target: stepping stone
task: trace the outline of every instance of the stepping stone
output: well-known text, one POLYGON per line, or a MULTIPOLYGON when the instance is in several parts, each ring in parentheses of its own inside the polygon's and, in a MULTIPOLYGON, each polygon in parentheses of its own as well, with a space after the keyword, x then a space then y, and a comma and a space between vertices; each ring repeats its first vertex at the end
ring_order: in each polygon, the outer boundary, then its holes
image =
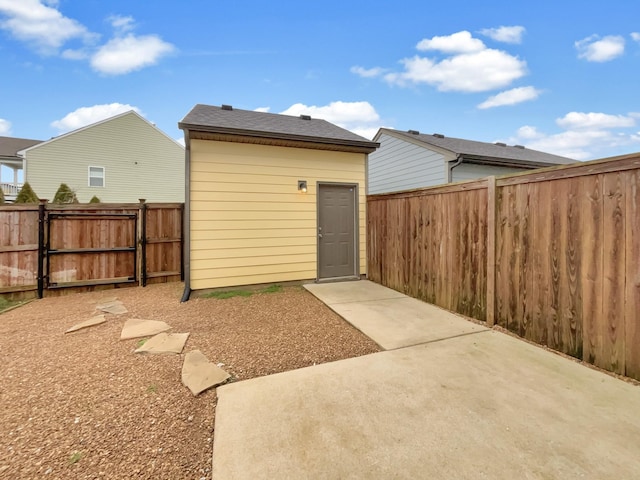
POLYGON ((152 336, 170 329, 171 327, 166 323, 161 321, 138 319, 130 319, 125 322, 121 334, 121 340, 152 336))
POLYGON ((73 332, 89 327, 101 324, 106 322, 104 315, 97 315, 87 320, 77 324, 69 328, 65 333, 69 333, 73 332))
MULTIPOLYGON (((99 299, 99 305, 102 305, 116 301, 118 298, 114 296, 110 297, 103 297, 99 299)), ((87 303, 93 303, 96 301, 90 301, 87 303)))
POLYGON ((135 350, 135 353, 168 354, 180 354, 182 351, 190 333, 180 333, 168 334, 163 332, 156 335, 148 340, 140 347, 135 350))
POLYGON ((107 302, 103 303, 97 306, 96 309, 106 313, 109 313, 117 315, 123 314, 128 312, 128 311, 121 301, 117 300, 107 302))
POLYGON ((209 361, 199 350, 194 350, 186 354, 182 369, 182 382, 192 393, 195 396, 210 388, 214 387, 226 381, 231 376, 228 373, 209 361))

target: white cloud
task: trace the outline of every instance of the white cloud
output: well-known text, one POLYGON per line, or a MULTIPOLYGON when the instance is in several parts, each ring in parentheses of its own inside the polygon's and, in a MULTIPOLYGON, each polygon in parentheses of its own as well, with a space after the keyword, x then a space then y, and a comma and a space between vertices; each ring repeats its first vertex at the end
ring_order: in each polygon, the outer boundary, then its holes
POLYGON ((474 37, 466 30, 446 36, 437 36, 421 40, 415 47, 422 51, 434 51, 441 58, 417 55, 400 60, 404 70, 383 74, 387 70, 380 67, 376 67, 368 70, 361 67, 352 67, 351 71, 361 76, 369 77, 380 76, 389 84, 404 87, 425 84, 435 87, 440 91, 479 92, 503 88, 509 85, 515 80, 524 76, 527 72, 527 63, 503 50, 487 48, 482 41, 474 37))
POLYGON ((309 115, 313 118, 323 119, 342 127, 367 138, 372 138, 378 130, 380 118, 374 107, 367 101, 351 102, 336 101, 324 106, 310 106, 300 103, 292 105, 287 109, 279 113, 296 116, 303 114, 309 115))
POLYGON ((113 15, 107 18, 107 19, 111 24, 115 31, 121 34, 131 31, 134 28, 135 24, 133 17, 129 16, 113 15))
POLYGON ((271 108, 269 107, 259 107, 253 110, 257 112, 261 112, 265 113, 269 112, 271 108))
POLYGON ((0 118, 0 135, 5 136, 7 136, 11 134, 11 130, 12 124, 10 121, 0 118))
POLYGON ((91 58, 91 65, 94 70, 109 75, 121 75, 156 64, 162 57, 175 50, 173 45, 164 41, 156 35, 136 36, 128 33, 126 36, 113 38, 99 49, 91 58))
POLYGON ((372 105, 367 101, 353 102, 336 101, 324 106, 308 106, 301 103, 294 104, 281 113, 284 114, 297 116, 301 114, 306 114, 316 118, 320 118, 336 124, 343 124, 362 121, 371 122, 379 120, 379 116, 372 105))
POLYGON ((496 41, 514 44, 520 44, 522 40, 522 36, 525 32, 525 28, 521 26, 501 26, 497 28, 490 28, 481 30, 480 33, 489 37, 496 41))
POLYGON ((381 124, 380 126, 364 127, 355 127, 348 129, 356 134, 361 136, 369 140, 371 140, 382 126, 381 124))
POLYGON ((584 160, 589 159, 592 155, 592 150, 598 146, 611 145, 613 139, 611 132, 605 131, 596 130, 592 131, 566 131, 542 137, 527 143, 527 147, 535 150, 539 150, 564 156, 578 160, 584 160))
POLYGON ((638 132, 628 131, 636 125, 632 113, 626 116, 601 113, 589 113, 571 112, 560 118, 556 119, 556 123, 563 131, 551 134, 540 132, 536 127, 528 125, 519 128, 515 136, 505 141, 505 143, 518 143, 523 144, 528 148, 556 154, 579 160, 584 160, 606 156, 610 156, 612 150, 622 148, 637 149, 640 144, 640 136, 638 132))
POLYGON ((0 28, 9 32, 15 37, 32 45, 42 54, 54 54, 67 41, 78 38, 86 42, 92 42, 97 36, 89 32, 86 27, 76 21, 61 14, 56 8, 58 2, 42 2, 38 0, 0 0, 0 12, 5 18, 0 20, 0 28))
POLYGON ((437 62, 428 58, 416 56, 402 61, 405 68, 405 72, 387 74, 384 78, 388 83, 403 86, 424 83, 434 86, 441 91, 481 92, 504 87, 526 74, 526 62, 503 51, 492 49, 486 49, 478 52, 457 55, 437 62))
POLYGON ((635 125, 635 120, 633 116, 613 115, 602 113, 597 113, 569 112, 563 117, 556 120, 556 122, 560 127, 573 130, 618 128, 631 127, 635 125))
POLYGON ((83 60, 89 58, 90 54, 87 49, 66 49, 61 52, 61 57, 68 60, 83 60))
POLYGON ((369 69, 359 66, 352 66, 350 72, 365 78, 370 78, 377 77, 383 74, 387 70, 380 67, 374 67, 369 69))
POLYGON ((519 87, 502 92, 490 97, 485 101, 478 105, 478 109, 486 109, 501 106, 512 105, 536 99, 540 95, 541 91, 531 86, 519 87))
POLYGON ((606 36, 600 39, 599 35, 593 35, 584 39, 575 42, 575 46, 578 51, 578 57, 591 62, 606 62, 614 59, 620 56, 624 53, 625 41, 622 36, 606 36))
POLYGON ((472 37, 471 33, 467 31, 462 31, 446 36, 435 36, 430 39, 423 39, 416 45, 416 49, 420 51, 434 50, 449 54, 478 52, 486 48, 484 44, 481 40, 472 37))
POLYGON ((638 32, 632 32, 630 35, 633 40, 639 42, 640 42, 640 33, 638 32))
POLYGON ((80 128, 128 111, 133 110, 142 116, 142 113, 139 108, 128 104, 112 103, 110 104, 101 104, 88 107, 81 107, 69 113, 61 119, 52 122, 51 126, 57 129, 62 133, 80 128))
POLYGON ((517 132, 517 137, 523 139, 530 139, 528 140, 539 138, 545 135, 538 131, 536 127, 526 125, 519 128, 517 132))
POLYGON ((66 48, 59 54, 62 58, 70 60, 89 60, 93 69, 101 73, 112 75, 124 74, 156 64, 162 57, 175 50, 173 45, 164 41, 157 35, 134 35, 135 22, 132 16, 112 15, 106 19, 114 30, 114 36, 106 43, 98 47, 96 45, 99 35, 91 32, 79 22, 63 15, 57 8, 58 0, 0 0, 0 28, 10 32, 14 37, 31 45, 40 53, 50 55, 57 54, 62 47, 74 39, 82 40, 82 46, 78 48, 66 48))

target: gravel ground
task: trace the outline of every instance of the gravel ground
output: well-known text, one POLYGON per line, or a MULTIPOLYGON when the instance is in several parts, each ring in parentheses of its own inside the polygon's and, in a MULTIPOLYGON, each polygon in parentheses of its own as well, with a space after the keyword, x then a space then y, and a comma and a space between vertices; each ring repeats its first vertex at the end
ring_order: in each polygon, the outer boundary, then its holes
POLYGON ((181 285, 176 283, 71 295, 34 301, 0 316, 0 478, 15 479, 55 478, 60 479, 130 478, 149 479, 211 479, 212 444, 216 399, 214 388, 195 398, 181 383, 180 374, 184 353, 199 348, 212 362, 224 364, 223 368, 237 381, 379 351, 376 344, 344 321, 301 287, 288 287, 277 293, 264 293, 224 300, 197 298, 180 305, 181 285), (182 355, 158 356, 133 354, 138 340, 119 341, 122 324, 129 318, 164 320, 173 327, 172 332, 191 332, 182 355), (128 314, 117 316, 107 314, 108 323, 66 335, 62 333, 69 327, 92 316, 96 305, 102 300, 117 297, 129 310, 128 314))

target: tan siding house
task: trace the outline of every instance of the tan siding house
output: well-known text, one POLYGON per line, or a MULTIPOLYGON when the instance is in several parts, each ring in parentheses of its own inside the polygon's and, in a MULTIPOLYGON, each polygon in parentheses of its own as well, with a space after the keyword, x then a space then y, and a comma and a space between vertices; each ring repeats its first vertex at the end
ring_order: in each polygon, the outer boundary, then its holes
POLYGON ((133 110, 73 131, 21 151, 25 166, 25 178, 40 198, 52 199, 61 183, 65 183, 75 191, 80 202, 87 202, 95 195, 103 202, 136 202, 143 197, 149 202, 184 202, 184 148, 133 110))
POLYGON ((197 105, 179 125, 185 132, 187 167, 187 220, 189 225, 185 250, 188 283, 186 291, 221 287, 314 279, 357 278, 366 271, 365 169, 367 154, 375 149, 376 144, 322 120, 216 107, 197 105))

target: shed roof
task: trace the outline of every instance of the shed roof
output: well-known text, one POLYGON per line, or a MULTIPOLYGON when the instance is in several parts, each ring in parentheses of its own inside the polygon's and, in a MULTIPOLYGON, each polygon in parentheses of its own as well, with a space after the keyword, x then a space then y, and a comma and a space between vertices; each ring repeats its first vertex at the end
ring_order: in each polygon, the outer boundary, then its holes
POLYGON ((0 136, 0 157, 5 158, 19 158, 17 152, 35 145, 41 143, 41 140, 37 140, 20 138, 0 136))
POLYGON ((478 159, 501 159, 511 161, 515 163, 542 165, 571 164, 577 161, 567 157, 547 153, 519 146, 484 142, 448 137, 438 134, 425 134, 413 131, 407 132, 383 128, 378 133, 375 138, 379 136, 381 132, 387 132, 432 146, 447 150, 457 155, 462 155, 466 159, 470 157, 478 159))
POLYGON ((325 120, 313 118, 303 115, 298 117, 294 116, 238 109, 226 106, 221 107, 198 104, 188 113, 178 125, 183 130, 283 140, 363 148, 372 151, 380 145, 325 120))

